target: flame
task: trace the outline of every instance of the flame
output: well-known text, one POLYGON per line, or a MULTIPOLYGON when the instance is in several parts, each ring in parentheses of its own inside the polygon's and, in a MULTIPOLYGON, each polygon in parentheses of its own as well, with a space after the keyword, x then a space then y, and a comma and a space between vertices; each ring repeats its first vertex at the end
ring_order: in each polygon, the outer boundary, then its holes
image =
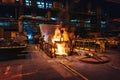
POLYGON ((64 28, 62 29, 57 28, 55 31, 55 33, 53 37, 52 41, 57 47, 56 53, 54 54, 61 55, 68 55, 67 52, 67 47, 68 49, 67 44, 68 39, 69 40, 67 32, 64 28), (61 30, 63 30, 63 33, 61 33, 61 30))

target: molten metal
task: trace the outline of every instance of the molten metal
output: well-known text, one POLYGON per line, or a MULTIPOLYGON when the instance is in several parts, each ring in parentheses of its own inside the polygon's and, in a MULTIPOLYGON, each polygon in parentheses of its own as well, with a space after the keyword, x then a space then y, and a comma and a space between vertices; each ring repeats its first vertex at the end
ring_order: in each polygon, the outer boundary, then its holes
POLYGON ((69 40, 67 32, 66 33, 65 28, 61 29, 57 28, 55 31, 55 33, 52 40, 53 44, 54 44, 58 47, 56 47, 57 49, 55 54, 58 55, 68 55, 67 51, 68 53, 68 40, 69 40))

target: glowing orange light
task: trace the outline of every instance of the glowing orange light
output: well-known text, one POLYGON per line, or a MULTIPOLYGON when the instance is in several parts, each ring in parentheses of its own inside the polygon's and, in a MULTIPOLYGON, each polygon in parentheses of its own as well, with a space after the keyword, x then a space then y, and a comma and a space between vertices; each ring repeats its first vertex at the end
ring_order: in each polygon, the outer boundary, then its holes
POLYGON ((68 44, 66 42, 69 40, 67 32, 66 32, 64 28, 63 31, 65 32, 61 33, 60 29, 57 28, 55 31, 55 33, 52 40, 52 41, 55 45, 56 43, 57 49, 55 54, 60 55, 68 55, 66 50, 67 50, 68 47, 66 45, 68 44))

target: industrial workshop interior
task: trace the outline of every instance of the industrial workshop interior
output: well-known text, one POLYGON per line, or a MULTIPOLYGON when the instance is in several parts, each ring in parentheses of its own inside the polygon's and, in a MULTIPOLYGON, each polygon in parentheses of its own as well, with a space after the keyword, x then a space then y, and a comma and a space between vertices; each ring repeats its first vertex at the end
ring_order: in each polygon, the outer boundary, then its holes
POLYGON ((119 73, 120 75, 120 59, 119 61, 120 55, 120 0, 0 0, 0 80, 120 80, 119 73))

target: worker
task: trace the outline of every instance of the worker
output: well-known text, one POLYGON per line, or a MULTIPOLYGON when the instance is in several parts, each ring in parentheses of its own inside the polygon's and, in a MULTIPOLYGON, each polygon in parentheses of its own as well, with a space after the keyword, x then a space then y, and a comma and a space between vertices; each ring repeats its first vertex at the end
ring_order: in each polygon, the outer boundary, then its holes
POLYGON ((100 41, 100 50, 101 54, 103 52, 105 52, 105 45, 104 41, 100 41))
POLYGON ((69 41, 70 51, 70 55, 72 55, 73 54, 73 50, 75 46, 75 36, 73 32, 72 32, 70 33, 69 34, 69 41))
POLYGON ((39 33, 37 33, 34 35, 34 39, 35 49, 38 49, 39 47, 39 36, 40 38, 39 33))
POLYGON ((39 38, 40 47, 43 51, 44 49, 44 45, 45 39, 44 41, 45 35, 44 35, 39 38))

